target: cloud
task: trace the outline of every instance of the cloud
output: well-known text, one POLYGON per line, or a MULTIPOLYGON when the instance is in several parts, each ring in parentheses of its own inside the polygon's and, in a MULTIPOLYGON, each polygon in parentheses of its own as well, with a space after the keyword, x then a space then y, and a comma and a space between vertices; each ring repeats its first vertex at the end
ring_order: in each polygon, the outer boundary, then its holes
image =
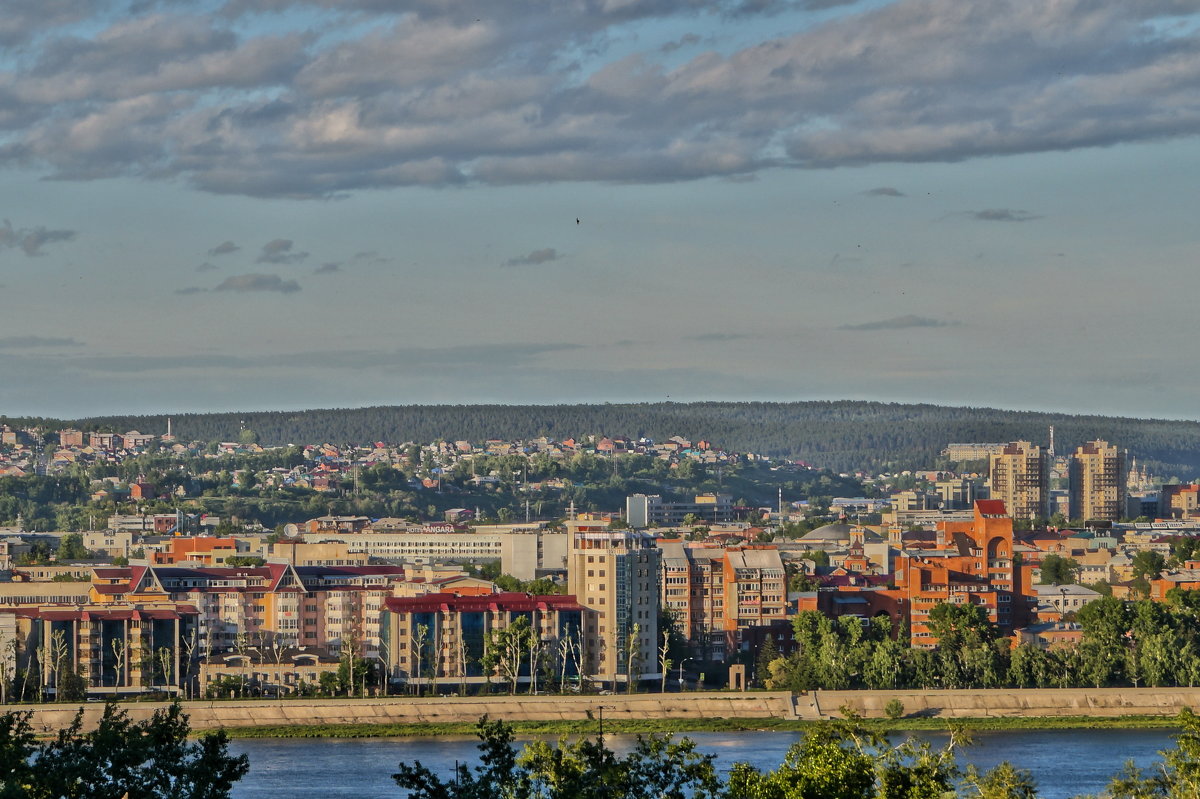
POLYGON ((660 46, 659 51, 665 54, 671 53, 683 48, 695 45, 701 43, 701 37, 695 34, 684 34, 680 39, 668 42, 660 46))
POLYGON ((30 336, 12 336, 8 337, 0 337, 0 349, 58 348, 63 347, 76 347, 83 346, 83 343, 73 338, 30 336))
POLYGON ((877 187, 864 192, 863 193, 869 196, 904 197, 907 196, 905 193, 893 187, 877 187))
POLYGON ((977 211, 966 212, 971 218, 982 221, 1017 222, 1022 222, 1040 219, 1042 216, 1022 210, 999 208, 1001 209, 988 209, 977 211))
POLYGON ((750 175, 772 167, 819 168, 891 162, 939 162, 1150 141, 1200 134, 1200 55, 1187 16, 1196 12, 1194 0, 1068 0, 1064 2, 920 0, 854 4, 840 0, 607 0, 546 5, 522 0, 412 0, 401 14, 381 0, 228 0, 223 14, 197 14, 184 2, 139 3, 120 16, 99 0, 9 0, 0 21, 0 42, 20 42, 20 55, 0 64, 0 166, 32 168, 60 180, 86 180, 116 176, 179 181, 207 192, 274 198, 329 198, 360 190, 403 186, 498 185, 585 181, 648 183, 750 175), (779 27, 796 32, 771 36, 745 26, 707 49, 679 26, 795 11, 830 11, 779 27), (286 30, 296 7, 318 8, 322 31, 286 30), (636 20, 652 20, 641 44, 615 47, 636 20), (243 24, 242 15, 265 15, 278 24, 243 24))
POLYGON ((581 349, 580 345, 568 343, 497 343, 493 344, 424 348, 418 347, 389 350, 339 350, 296 352, 268 355, 199 354, 174 356, 139 355, 117 355, 88 357, 72 363, 78 368, 102 372, 142 372, 195 369, 281 370, 340 369, 354 370, 371 369, 393 372, 422 371, 432 368, 451 370, 486 370, 490 372, 532 366, 544 355, 581 349))
POLYGON ((205 272, 214 271, 219 268, 213 264, 209 262, 204 262, 196 267, 194 271, 201 272, 205 272))
POLYGON ((43 255, 42 249, 45 245, 58 242, 70 241, 76 237, 76 232, 71 230, 62 230, 48 229, 43 226, 20 228, 14 228, 10 220, 5 219, 0 229, 0 250, 15 248, 21 249, 27 256, 32 257, 43 255))
POLYGON ((749 336, 743 334, 716 332, 709 332, 684 337, 688 340, 700 342, 721 342, 739 340, 749 338, 749 336))
POLYGON ((309 256, 308 252, 293 251, 293 241, 289 239, 275 239, 263 245, 260 253, 255 263, 286 264, 293 264, 303 261, 309 256))
POLYGON ((284 293, 291 293, 300 291, 302 287, 294 280, 283 280, 280 276, 272 274, 245 274, 229 277, 213 290, 218 291, 251 292, 266 291, 284 293))
POLYGON ((531 265, 538 265, 555 261, 561 257, 555 248, 545 248, 531 251, 529 254, 508 259, 502 265, 508 267, 531 265))
POLYGON ((897 330, 919 328, 938 328, 952 326, 956 326, 958 323, 914 315, 903 315, 882 320, 857 324, 848 324, 838 327, 842 330, 866 331, 897 330))
POLYGON ((233 242, 227 240, 207 251, 209 256, 215 257, 234 253, 241 248, 233 242))
POLYGON ((174 293, 178 295, 188 296, 200 293, 204 293, 208 291, 208 289, 193 286, 176 289, 174 293))
POLYGON ((341 271, 341 263, 329 262, 321 265, 314 270, 314 274, 329 274, 336 273, 341 271))

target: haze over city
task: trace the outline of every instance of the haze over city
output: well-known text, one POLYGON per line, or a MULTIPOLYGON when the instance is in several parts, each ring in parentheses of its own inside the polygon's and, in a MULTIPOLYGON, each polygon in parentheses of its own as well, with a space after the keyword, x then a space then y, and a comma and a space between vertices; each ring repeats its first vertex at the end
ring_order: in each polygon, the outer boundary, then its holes
POLYGON ((1195 417, 1196 370, 1183 368, 1195 310, 1188 287, 1196 258, 1195 192, 1200 122, 1196 0, 991 1, 685 0, 240 2, 9 0, 0 23, 0 186, 9 201, 0 217, 0 411, 14 416, 428 403, 857 398, 1180 418, 1195 417))

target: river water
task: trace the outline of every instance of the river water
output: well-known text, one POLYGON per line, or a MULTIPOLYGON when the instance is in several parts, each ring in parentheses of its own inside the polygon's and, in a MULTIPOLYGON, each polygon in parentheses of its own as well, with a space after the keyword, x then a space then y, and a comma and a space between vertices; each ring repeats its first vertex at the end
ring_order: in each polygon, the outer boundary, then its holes
MULTIPOLYGON (((399 762, 419 760, 443 777, 452 774, 455 761, 476 762, 475 738, 398 738, 394 739, 251 739, 231 741, 231 751, 250 755, 250 772, 233 791, 234 799, 278 799, 282 797, 310 797, 326 799, 404 799, 405 793, 389 779, 399 762)), ((1158 751, 1173 747, 1171 730, 1056 730, 976 733, 974 744, 960 756, 960 764, 971 763, 984 770, 1006 760, 1033 773, 1043 799, 1062 799, 1100 791, 1129 758, 1144 767, 1158 759, 1158 751)), ((735 762, 746 761, 764 770, 776 767, 801 734, 794 732, 750 732, 730 733, 690 733, 700 751, 716 755, 719 767, 726 770, 735 762)), ((605 736, 611 748, 626 752, 632 736, 605 736)), ((945 738, 931 733, 933 743, 943 743, 945 738)))

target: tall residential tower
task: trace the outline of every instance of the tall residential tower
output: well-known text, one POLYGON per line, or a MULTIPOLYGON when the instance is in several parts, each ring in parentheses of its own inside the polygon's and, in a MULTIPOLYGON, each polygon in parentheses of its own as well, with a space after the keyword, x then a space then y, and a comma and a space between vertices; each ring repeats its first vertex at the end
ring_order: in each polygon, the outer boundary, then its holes
POLYGON ((1044 519, 1049 517, 1049 473, 1047 457, 1042 448, 1027 441, 1010 442, 989 457, 989 473, 992 499, 1001 500, 1013 519, 1026 520, 1038 518, 1044 519))
POLYGON ((1095 440, 1077 447, 1070 460, 1070 517, 1074 519, 1117 521, 1125 515, 1127 473, 1124 453, 1102 440, 1095 440))

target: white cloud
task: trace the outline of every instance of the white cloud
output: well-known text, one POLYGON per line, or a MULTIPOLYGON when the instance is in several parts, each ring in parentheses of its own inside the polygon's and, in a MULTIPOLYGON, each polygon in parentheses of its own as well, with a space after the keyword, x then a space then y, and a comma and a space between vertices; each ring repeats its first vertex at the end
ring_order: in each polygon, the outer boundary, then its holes
MULTIPOLYGON (((76 180, 124 174, 154 179, 180 177, 207 191, 271 197, 328 197, 359 189, 408 185, 499 184, 582 180, 654 182, 749 174, 770 166, 821 167, 894 161, 940 161, 1131 142, 1200 133, 1200 49, 1194 35, 1167 22, 1200 12, 1196 0, 993 0, 903 0, 864 9, 830 0, 790 3, 734 0, 587 0, 559 3, 414 0, 402 15, 382 0, 296 3, 325 9, 329 38, 303 32, 249 35, 237 32, 232 18, 243 12, 286 14, 293 3, 230 4, 226 16, 199 17, 173 11, 133 14, 86 37, 52 27, 75 16, 68 4, 56 3, 48 15, 50 28, 0 74, 0 163, 40 167, 56 177, 76 180), (663 51, 701 45, 695 35, 645 42, 642 52, 609 58, 606 49, 621 25, 633 19, 779 13, 833 9, 831 19, 730 52, 706 51, 675 67, 662 63, 663 51)), ((23 0, 16 27, 31 25, 30 4, 23 0)))

